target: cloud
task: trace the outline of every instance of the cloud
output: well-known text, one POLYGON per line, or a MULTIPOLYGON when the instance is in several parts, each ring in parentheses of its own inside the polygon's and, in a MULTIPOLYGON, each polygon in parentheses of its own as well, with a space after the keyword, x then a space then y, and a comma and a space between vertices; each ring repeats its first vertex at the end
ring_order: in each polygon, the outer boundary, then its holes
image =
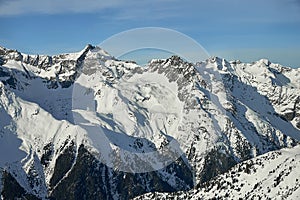
MULTIPOLYGON (((146 10, 154 5, 158 5, 163 6, 165 2, 176 2, 169 0, 155 0, 149 1, 127 0, 129 1, 121 0, 108 0, 110 1, 96 0, 60 0, 0 0, 0 15, 11 15, 34 14, 49 14, 72 13, 86 13, 97 12, 102 11, 106 9, 118 9, 123 12, 127 14, 127 9, 133 8, 137 11, 139 9, 146 10)), ((134 11, 133 9, 130 10, 134 11)))
POLYGON ((207 21, 219 23, 229 22, 250 23, 267 23, 275 21, 279 21, 283 22, 290 21, 296 21, 300 19, 298 9, 296 11, 290 7, 299 7, 294 4, 300 5, 299 0, 289 0, 290 4, 286 5, 280 0, 269 0, 263 1, 255 0, 248 2, 236 0, 230 0, 226 1, 220 0, 204 0, 200 1, 188 0, 184 1, 176 0, 109 0, 60 0, 0 0, 0 16, 10 16, 28 14, 55 14, 90 13, 99 13, 101 18, 117 20, 132 20, 143 21, 148 20, 173 19, 180 20, 185 19, 188 21, 197 21, 201 23, 207 21), (285 13, 280 15, 277 13, 285 13))
POLYGON ((5 0, 0 2, 0 15, 17 15, 31 13, 49 14, 68 13, 70 12, 75 13, 80 13, 91 12, 104 9, 122 5, 122 4, 126 2, 119 0, 112 0, 108 1, 96 0, 62 0, 64 1, 58 0, 13 0, 7 1, 9 0, 5 0))

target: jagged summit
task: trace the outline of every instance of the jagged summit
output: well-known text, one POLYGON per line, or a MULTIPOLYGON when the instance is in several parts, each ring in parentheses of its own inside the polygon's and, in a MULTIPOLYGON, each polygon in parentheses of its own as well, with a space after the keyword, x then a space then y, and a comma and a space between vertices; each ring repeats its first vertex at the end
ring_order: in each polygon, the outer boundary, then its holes
POLYGON ((267 59, 261 59, 257 61, 257 63, 261 64, 265 64, 263 65, 268 66, 272 63, 267 59))
POLYGON ((83 55, 85 52, 85 55, 88 51, 99 54, 100 55, 105 56, 111 59, 113 58, 110 54, 105 51, 105 50, 98 46, 94 46, 90 44, 87 44, 83 50, 81 51, 83 55))
MULTIPOLYGON (((213 191, 220 192, 220 197, 226 197, 225 184, 214 181, 230 175, 233 179, 226 179, 226 183, 238 186, 235 179, 245 184, 247 173, 253 169, 266 173, 264 166, 270 166, 276 171, 282 166, 285 160, 291 161, 284 167, 294 176, 299 175, 297 165, 299 158, 295 152, 299 149, 300 129, 300 76, 299 69, 292 69, 263 60, 251 63, 236 61, 229 62, 222 58, 214 57, 196 64, 188 63, 176 55, 167 59, 153 60, 147 65, 142 67, 134 63, 115 59, 99 47, 87 45, 82 51, 51 56, 29 55, 0 47, 0 152, 8 152, 4 157, 0 157, 0 191, 3 199, 23 198, 56 199, 78 199, 99 197, 101 199, 130 199, 149 192, 159 191, 158 197, 178 197, 192 198, 194 194, 201 196, 206 191, 205 197, 212 198, 213 191), (173 153, 167 156, 161 153, 169 149, 176 149, 178 153, 173 153), (274 149, 283 152, 283 156, 272 157, 274 149), (271 158, 266 161, 259 156, 266 156, 271 158)), ((290 186, 282 175, 278 178, 272 173, 262 177, 276 179, 276 185, 289 187, 283 195, 296 195, 300 185, 293 181, 290 186)), ((263 183, 276 191, 280 190, 270 181, 262 180, 257 176, 258 187, 263 183)), ((248 196, 231 190, 229 196, 248 196)), ((253 189, 253 194, 261 195, 260 191, 253 189)))

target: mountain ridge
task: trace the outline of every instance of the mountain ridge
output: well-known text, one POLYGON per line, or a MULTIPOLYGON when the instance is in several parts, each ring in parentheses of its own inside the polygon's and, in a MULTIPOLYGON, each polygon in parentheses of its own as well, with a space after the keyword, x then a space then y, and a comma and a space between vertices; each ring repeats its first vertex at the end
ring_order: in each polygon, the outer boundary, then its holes
POLYGON ((3 48, 0 52, 0 110, 4 120, 1 124, 1 145, 9 138, 18 145, 1 150, 17 151, 21 156, 1 165, 2 174, 1 195, 5 199, 12 195, 7 187, 7 181, 15 179, 15 184, 20 192, 20 196, 33 196, 44 199, 49 198, 66 199, 68 195, 74 199, 86 196, 96 199, 100 198, 127 199, 152 191, 171 192, 196 188, 241 162, 283 147, 291 147, 299 145, 300 130, 300 111, 299 96, 300 70, 289 68, 263 60, 248 64, 235 61, 228 62, 224 59, 213 57, 205 61, 193 64, 184 61, 177 56, 162 60, 153 60, 144 68, 132 62, 120 61, 111 56, 99 47, 87 45, 81 52, 51 56, 31 56, 3 48), (181 154, 170 157, 160 154, 145 154, 145 158, 137 156, 136 152, 154 152, 169 145, 173 141, 178 142, 181 154), (93 124, 96 119, 103 134, 100 141, 99 136, 95 136, 92 128, 84 125, 86 120, 93 124), (90 116, 81 103, 86 97, 89 108, 96 112, 97 116, 90 116), (107 149, 112 153, 118 152, 120 157, 110 157, 104 154, 107 149), (146 156, 153 156, 153 163, 144 163, 146 156), (168 160, 165 165, 159 162, 160 157, 168 160), (127 181, 127 175, 132 185, 124 187, 127 181), (64 187, 69 187, 70 193, 64 194, 64 187), (114 161, 122 163, 115 169, 114 161), (77 108, 85 112, 74 113, 77 108), (76 103, 76 94, 81 101, 76 103), (89 169, 88 173, 84 172, 85 167, 89 169), (83 174, 81 178, 75 174, 83 174), (95 174, 105 174, 101 177, 95 174), (134 173, 138 169, 140 173, 134 173))

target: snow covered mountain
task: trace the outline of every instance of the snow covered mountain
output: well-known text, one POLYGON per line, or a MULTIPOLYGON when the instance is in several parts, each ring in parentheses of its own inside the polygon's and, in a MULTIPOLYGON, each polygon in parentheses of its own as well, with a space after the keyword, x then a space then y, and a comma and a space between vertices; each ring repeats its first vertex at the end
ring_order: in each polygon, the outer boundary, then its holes
POLYGON ((157 192, 145 194, 134 199, 138 200, 151 199, 175 199, 175 197, 179 199, 300 199, 300 182, 299 178, 300 164, 300 150, 299 145, 291 149, 282 149, 277 151, 273 151, 249 160, 243 162, 236 165, 228 171, 218 176, 196 188, 187 192, 167 193, 157 193, 157 192))
POLYGON ((223 59, 216 57, 194 64, 186 62, 176 56, 163 60, 153 60, 144 68, 132 62, 117 60, 100 48, 89 45, 80 52, 51 56, 26 55, 14 50, 0 48, 0 189, 2 199, 22 198, 33 199, 109 199, 152 198, 157 194, 157 198, 213 198, 216 193, 221 197, 248 197, 245 191, 252 188, 252 184, 258 185, 252 190, 251 195, 262 195, 266 192, 260 188, 270 187, 273 195, 280 190, 283 197, 296 197, 299 193, 299 185, 296 179, 300 178, 299 167, 300 113, 300 69, 294 69, 271 63, 265 59, 249 64, 238 61, 227 62, 223 59), (234 187, 225 194, 223 185, 235 185, 242 182, 239 193, 234 187), (286 167, 289 172, 289 178, 283 178, 282 173, 286 167), (273 183, 270 179, 278 179, 278 184, 271 187, 273 183), (248 180, 249 172, 254 179, 248 180), (246 172, 238 170, 246 167, 246 172))

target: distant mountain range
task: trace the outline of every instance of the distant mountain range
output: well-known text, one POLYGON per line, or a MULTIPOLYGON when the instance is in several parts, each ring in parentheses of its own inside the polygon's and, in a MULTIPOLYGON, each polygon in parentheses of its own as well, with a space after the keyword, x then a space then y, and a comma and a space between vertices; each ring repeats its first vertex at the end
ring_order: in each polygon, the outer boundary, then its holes
POLYGON ((189 63, 176 56, 165 59, 153 59, 145 66, 140 66, 133 62, 118 60, 99 47, 87 45, 81 52, 53 56, 31 55, 0 47, 0 190, 2 199, 193 199, 300 199, 300 69, 291 69, 264 59, 251 63, 243 63, 239 61, 229 61, 216 57, 197 63, 189 63))

